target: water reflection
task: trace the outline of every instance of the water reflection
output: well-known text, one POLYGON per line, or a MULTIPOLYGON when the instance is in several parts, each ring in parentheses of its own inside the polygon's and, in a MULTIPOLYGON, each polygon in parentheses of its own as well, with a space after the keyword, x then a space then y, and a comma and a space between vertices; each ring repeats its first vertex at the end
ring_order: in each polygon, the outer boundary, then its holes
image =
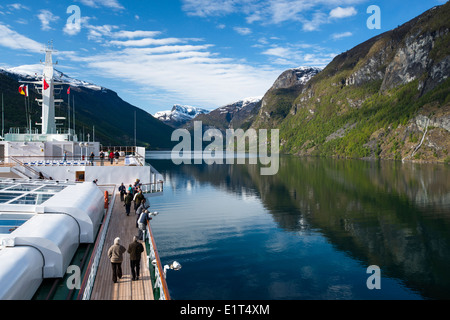
MULTIPOLYGON (((250 197, 258 197, 279 227, 289 232, 296 232, 301 237, 312 230, 320 232, 336 249, 347 254, 367 265, 379 265, 384 276, 401 279, 406 286, 427 298, 450 299, 450 276, 447 271, 450 261, 450 169, 443 165, 419 165, 388 162, 369 162, 361 161, 299 158, 286 156, 280 159, 280 170, 276 176, 261 176, 258 165, 192 165, 174 166, 170 161, 154 163, 175 189, 185 190, 200 185, 209 184, 227 193, 250 197)), ((330 288, 330 290, 344 290, 345 288, 330 288)))

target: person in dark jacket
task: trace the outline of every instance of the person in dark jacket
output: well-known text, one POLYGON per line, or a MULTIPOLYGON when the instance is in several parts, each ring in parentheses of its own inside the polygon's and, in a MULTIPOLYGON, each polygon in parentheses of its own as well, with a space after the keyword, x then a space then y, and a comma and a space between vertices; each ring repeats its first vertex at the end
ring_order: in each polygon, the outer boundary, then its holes
POLYGON ((95 157, 94 152, 91 152, 89 159, 91 167, 92 166, 94 166, 94 161, 95 157))
POLYGON ((134 204, 135 214, 137 214, 137 210, 141 204, 143 200, 145 197, 142 192, 142 190, 139 190, 137 194, 134 197, 134 204))
POLYGON ((120 199, 123 203, 124 200, 124 197, 126 193, 126 188, 123 183, 119 186, 118 190, 120 194, 120 199))
POLYGON ((124 204, 126 211, 126 215, 129 216, 130 212, 131 205, 133 201, 133 197, 131 192, 128 192, 124 199, 124 204))
POLYGON ((150 209, 150 204, 148 203, 147 205, 147 201, 145 197, 144 197, 140 205, 136 211, 136 217, 137 215, 136 222, 136 226, 138 229, 138 221, 140 218, 141 214, 144 210, 148 210, 149 207, 150 209))
POLYGON ((112 266, 113 274, 112 272, 113 282, 115 283, 117 282, 117 278, 121 279, 122 275, 122 270, 121 265, 123 261, 123 255, 126 251, 125 247, 123 247, 120 243, 120 238, 116 237, 114 241, 114 244, 109 248, 108 252, 108 256, 110 260, 112 266))
POLYGON ((128 250, 127 251, 130 255, 130 263, 132 275, 132 280, 139 280, 140 272, 140 265, 141 255, 144 250, 143 246, 138 240, 136 236, 133 237, 133 242, 129 244, 128 250))

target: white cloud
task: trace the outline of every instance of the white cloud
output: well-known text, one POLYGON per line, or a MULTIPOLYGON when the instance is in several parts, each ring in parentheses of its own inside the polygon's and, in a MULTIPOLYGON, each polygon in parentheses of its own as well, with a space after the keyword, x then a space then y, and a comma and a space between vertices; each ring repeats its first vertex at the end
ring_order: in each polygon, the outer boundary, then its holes
POLYGON ((294 66, 306 66, 325 67, 337 54, 318 46, 307 44, 287 44, 289 45, 279 46, 275 45, 261 53, 272 58, 272 63, 281 65, 294 66), (308 49, 307 53, 303 49, 308 49))
POLYGON ((345 32, 341 33, 336 33, 332 35, 332 38, 335 40, 339 40, 339 39, 352 36, 354 34, 351 32, 345 32))
POLYGON ((18 33, 4 25, 0 23, 0 45, 11 49, 15 49, 23 51, 38 52, 39 54, 43 48, 44 50, 44 45, 37 42, 18 33))
POLYGON ((118 9, 120 10, 125 8, 116 0, 78 0, 78 1, 87 6, 95 8, 104 7, 106 7, 114 9, 118 9))
POLYGON ((190 15, 197 16, 205 17, 210 16, 218 16, 227 14, 231 13, 235 11, 235 6, 237 1, 231 0, 217 0, 213 1, 205 0, 184 0, 182 8, 190 15))
POLYGON ((317 28, 318 23, 324 23, 324 18, 318 19, 318 13, 322 18, 323 14, 335 18, 341 18, 347 16, 356 14, 356 9, 350 5, 359 4, 368 0, 279 0, 275 1, 267 0, 182 0, 183 4, 182 9, 189 15, 204 17, 215 16, 224 16, 233 13, 245 14, 247 23, 259 22, 263 24, 277 24, 289 21, 296 21, 309 23, 304 29, 307 30, 317 28), (347 5, 351 7, 345 8, 335 8, 338 5, 347 5), (330 14, 325 14, 329 9, 333 9, 330 14), (314 15, 313 19, 308 19, 309 15, 314 15))
POLYGON ((40 10, 40 12, 37 16, 41 23, 41 29, 45 31, 51 30, 50 23, 55 22, 59 20, 59 17, 54 15, 53 14, 53 13, 48 10, 40 10))
POLYGON ((158 35, 140 31, 135 33, 102 26, 101 28, 91 28, 101 35, 104 44, 109 44, 108 50, 88 56, 77 55, 69 56, 73 61, 82 66, 92 74, 117 80, 118 76, 125 83, 124 88, 135 88, 135 95, 145 93, 149 103, 159 103, 161 98, 171 96, 165 104, 178 103, 196 104, 206 107, 217 107, 234 100, 238 100, 246 96, 258 96, 264 94, 282 70, 275 68, 252 66, 244 62, 224 57, 213 51, 214 45, 204 43, 197 45, 198 39, 162 37, 158 38, 145 37, 137 40, 137 35, 158 35), (109 50, 112 45, 117 46, 116 50, 109 50), (119 36, 127 40, 118 41, 119 36))
POLYGON ((140 37, 154 37, 160 35, 161 32, 157 31, 144 31, 142 30, 130 31, 120 30, 122 31, 115 32, 112 36, 116 38, 125 38, 132 39, 140 37))
POLYGON ((26 10, 30 10, 30 8, 20 3, 16 3, 12 4, 8 4, 7 6, 9 9, 20 10, 24 9, 26 10))
POLYGON ((252 32, 249 28, 243 27, 234 27, 233 29, 238 33, 242 35, 247 35, 252 33, 252 32))
POLYGON ((149 38, 145 38, 143 39, 136 40, 118 41, 114 40, 109 42, 111 44, 119 46, 132 47, 142 47, 164 45, 175 44, 185 42, 187 41, 182 39, 176 38, 169 38, 159 39, 149 38))
POLYGON ((327 17, 324 13, 318 12, 316 12, 313 16, 313 20, 302 19, 303 25, 303 30, 306 31, 314 31, 318 30, 321 25, 327 23, 328 23, 328 21, 327 17))
POLYGON ((353 7, 344 8, 340 7, 334 8, 336 9, 331 10, 330 15, 331 18, 344 18, 356 15, 357 13, 356 9, 353 7))

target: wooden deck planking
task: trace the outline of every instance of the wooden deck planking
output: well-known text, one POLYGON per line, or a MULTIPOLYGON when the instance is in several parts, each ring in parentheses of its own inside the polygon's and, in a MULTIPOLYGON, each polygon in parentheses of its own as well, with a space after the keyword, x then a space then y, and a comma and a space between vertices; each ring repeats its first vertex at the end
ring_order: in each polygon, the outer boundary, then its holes
POLYGON ((136 216, 132 207, 130 216, 126 216, 123 204, 120 200, 120 197, 117 193, 111 218, 96 277, 91 297, 92 300, 152 300, 154 299, 150 277, 150 272, 146 264, 146 253, 144 252, 141 259, 140 278, 136 281, 132 281, 130 262, 128 253, 124 253, 124 260, 122 263, 122 270, 123 276, 117 283, 113 283, 112 278, 112 271, 111 264, 106 253, 116 237, 120 237, 122 245, 127 249, 129 244, 133 241, 133 236, 138 234, 138 230, 136 227, 136 216))

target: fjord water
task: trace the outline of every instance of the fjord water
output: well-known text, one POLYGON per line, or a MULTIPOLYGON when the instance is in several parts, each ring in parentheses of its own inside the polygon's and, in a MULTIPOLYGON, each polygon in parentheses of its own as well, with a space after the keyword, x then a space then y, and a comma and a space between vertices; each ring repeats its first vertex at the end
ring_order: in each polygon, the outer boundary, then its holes
POLYGON ((348 160, 301 158, 290 156, 281 156, 279 173, 273 176, 261 176, 258 165, 174 165, 167 153, 150 153, 147 160, 165 177, 164 196, 151 198, 151 210, 160 212, 151 222, 162 264, 169 264, 176 260, 183 266, 179 271, 167 270, 167 281, 172 299, 178 300, 231 300, 350 299, 450 299, 450 293, 450 175, 450 166, 435 164, 416 164, 385 161, 375 162, 348 160), (380 289, 369 289, 366 282, 372 274, 366 271, 370 265, 380 266, 380 289))

